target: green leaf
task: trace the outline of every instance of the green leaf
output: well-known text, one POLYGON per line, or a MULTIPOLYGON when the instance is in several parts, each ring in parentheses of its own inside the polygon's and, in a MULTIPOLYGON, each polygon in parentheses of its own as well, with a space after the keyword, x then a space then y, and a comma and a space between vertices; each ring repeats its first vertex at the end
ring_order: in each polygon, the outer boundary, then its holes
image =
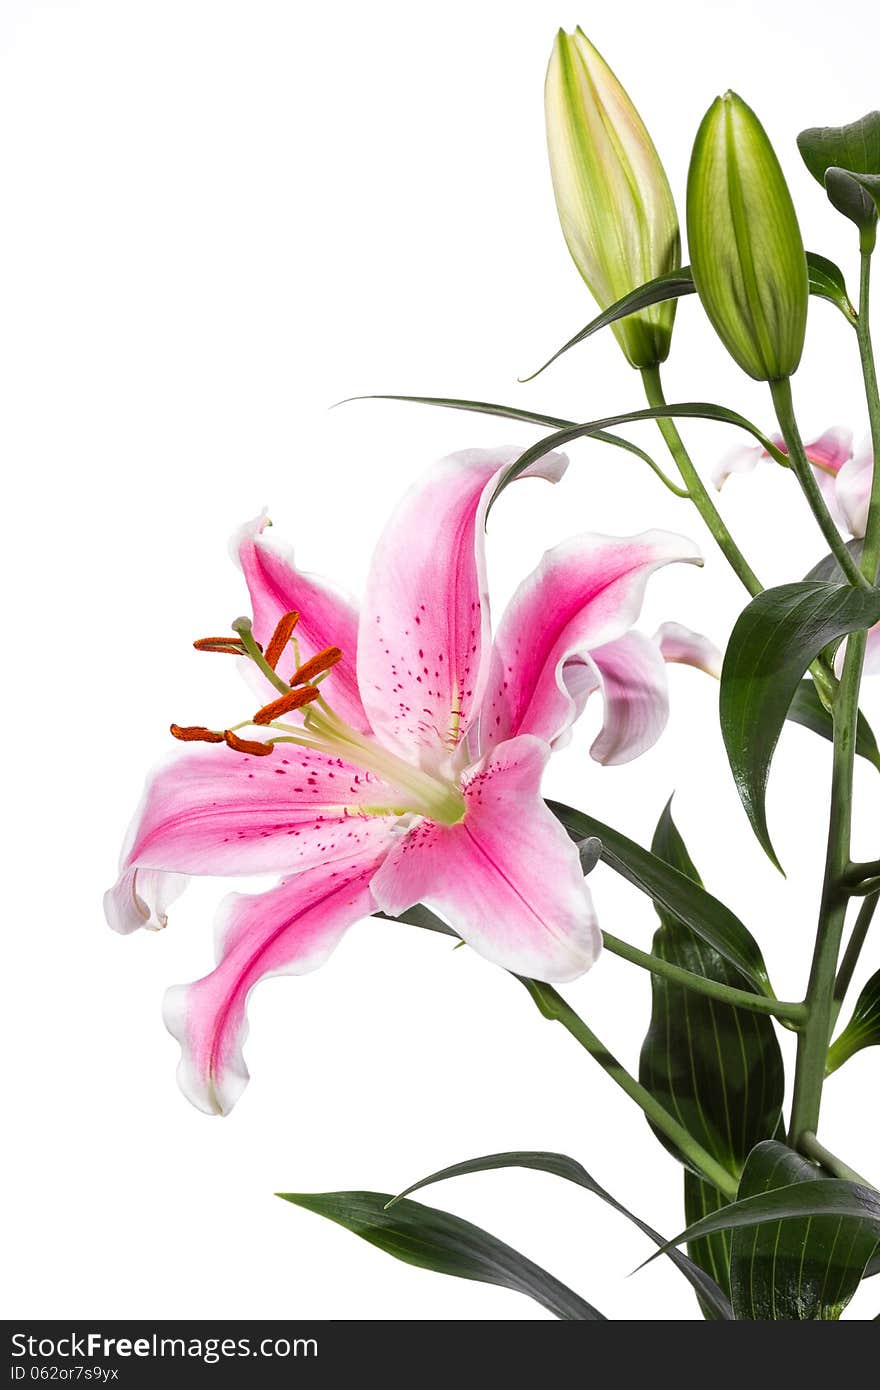
MULTIPOLYGON (((843 1215, 813 1215, 796 1220, 779 1220, 733 1230, 731 1246, 731 1296, 737 1320, 837 1320, 854 1293, 877 1243, 877 1229, 871 1223, 843 1215)), ((822 1170, 780 1142, 768 1141, 757 1146, 745 1164, 738 1198, 752 1198, 769 1193, 775 1198, 807 1189, 822 1181, 822 1170)))
POLYGON ((722 1231, 754 1227, 772 1220, 786 1221, 811 1216, 853 1217, 865 1222, 874 1233, 875 1239, 880 1235, 880 1195, 875 1190, 840 1179, 819 1177, 815 1183, 800 1184, 737 1200, 691 1224, 670 1243, 677 1246, 722 1231))
MULTIPOLYGON (((526 382, 533 380, 565 353, 597 332, 622 318, 657 303, 695 293, 696 288, 690 268, 686 266, 655 278, 624 296, 598 315, 559 349, 538 370, 519 380, 526 382)), ((817 253, 806 252, 810 294, 826 299, 840 309, 849 320, 854 321, 855 311, 847 293, 843 273, 831 260, 817 253)))
POLYGON ((880 1045, 880 971, 877 971, 866 983, 859 996, 849 1022, 830 1047, 826 1065, 826 1074, 832 1073, 857 1052, 867 1047, 880 1045))
POLYGON ((868 628, 880 620, 880 591, 858 590, 849 586, 812 581, 788 584, 762 592, 752 600, 736 622, 729 641, 721 674, 720 713, 723 738, 737 789, 758 840, 774 863, 780 867, 770 840, 766 819, 766 789, 771 761, 784 723, 806 669, 826 647, 851 632, 868 628))
POLYGON ((808 268, 810 294, 816 297, 825 299, 835 305, 851 323, 855 323, 857 317, 855 309, 849 297, 843 273, 833 261, 817 253, 807 252, 806 256, 808 268))
MULTIPOLYGON (((386 400, 427 405, 512 419, 526 423, 546 425, 557 430, 576 428, 576 422, 556 417, 493 403, 455 398, 382 394, 353 397, 338 404, 362 400, 386 400)), ((657 463, 644 449, 627 439, 603 430, 591 432, 591 437, 598 442, 608 444, 621 449, 645 462, 667 487, 681 496, 687 496, 687 492, 671 482, 657 463)))
POLYGON ((537 370, 519 380, 526 382, 532 381, 567 351, 603 328, 621 319, 658 303, 695 293, 696 289, 690 269, 686 266, 666 273, 638 287, 621 298, 597 316, 557 351, 537 370))
POLYGON ((874 111, 854 122, 841 127, 816 127, 805 130, 797 138, 799 150, 809 171, 825 189, 832 204, 861 228, 870 228, 876 220, 877 212, 874 196, 855 175, 880 176, 880 112, 874 111))
MULTIPOLYGON (((548 805, 576 842, 595 836, 602 842, 602 861, 650 897, 659 910, 683 924, 733 966, 757 992, 774 997, 760 948, 743 923, 724 905, 690 877, 617 831, 583 812, 554 801, 548 801, 548 805)), ((742 981, 737 978, 736 985, 742 988, 742 981)))
POLYGON ((705 402, 690 402, 649 407, 559 429, 528 448, 504 473, 490 502, 490 509, 504 490, 530 466, 545 455, 578 439, 590 437, 600 438, 611 426, 667 418, 673 419, 684 418, 710 420, 735 425, 754 437, 768 454, 784 466, 789 466, 785 455, 755 424, 728 408, 705 402))
MULTIPOLYGON (((721 1165, 737 1176, 755 1144, 775 1133, 780 1123, 784 1088, 784 1067, 772 1020, 702 996, 659 976, 652 976, 652 1017, 640 1056, 640 1081, 721 1165)), ((721 955, 676 918, 660 910, 661 925, 654 937, 651 953, 702 976, 735 986, 740 984, 739 972, 721 955)), ((701 887, 700 879, 671 816, 671 807, 668 803, 658 823, 651 851, 701 887)), ((690 1256, 728 1292, 726 1237, 719 1235, 690 1246, 690 1256)), ((686 1172, 685 1198, 688 1221, 724 1204, 724 1196, 693 1173, 686 1172)), ((657 1137, 688 1169, 688 1159, 657 1130, 657 1137)))
MULTIPOLYGON (((730 1289, 729 1265, 730 1257, 730 1236, 728 1232, 720 1232, 689 1243, 688 1250, 694 1263, 707 1273, 729 1299, 730 1289)), ((686 1168, 684 1174, 684 1204, 686 1220, 691 1223, 725 1206, 727 1200, 724 1194, 686 1168)), ((698 1293, 698 1301, 704 1317, 708 1320, 719 1320, 712 1305, 698 1293)))
POLYGON ((827 170, 834 166, 857 172, 880 174, 880 112, 874 110, 851 124, 837 127, 815 127, 804 130, 797 136, 797 145, 806 166, 818 183, 823 184, 827 170))
MULTIPOLYGON (((799 683, 787 715, 787 719, 808 729, 829 741, 833 740, 833 721, 821 701, 812 680, 804 680, 799 683)), ((856 753, 880 769, 880 753, 875 736, 865 717, 859 712, 856 747, 856 753)))
POLYGON ((860 230, 870 238, 877 220, 877 209, 876 202, 870 191, 864 187, 861 179, 849 171, 841 168, 830 168, 825 175, 825 185, 828 198, 836 210, 853 222, 860 230))
MULTIPOLYGON (((608 1193, 577 1161, 563 1154, 535 1151, 515 1151, 481 1157, 444 1168, 410 1186, 395 1200, 395 1204, 412 1193, 436 1182, 472 1173, 516 1167, 541 1171, 564 1179, 591 1192, 624 1216, 660 1247, 665 1243, 661 1236, 608 1193)), ((679 1251, 668 1252, 676 1257, 672 1260, 713 1312, 713 1317, 718 1320, 731 1320, 732 1312, 729 1300, 713 1280, 698 1265, 679 1251)))
POLYGON ((311 1211, 342 1226, 405 1263, 457 1277, 498 1285, 525 1294, 562 1320, 606 1320, 602 1314, 546 1271, 480 1228, 453 1215, 412 1201, 400 1201, 390 1210, 386 1209, 393 1195, 368 1191, 352 1191, 315 1194, 279 1193, 281 1199, 311 1211))

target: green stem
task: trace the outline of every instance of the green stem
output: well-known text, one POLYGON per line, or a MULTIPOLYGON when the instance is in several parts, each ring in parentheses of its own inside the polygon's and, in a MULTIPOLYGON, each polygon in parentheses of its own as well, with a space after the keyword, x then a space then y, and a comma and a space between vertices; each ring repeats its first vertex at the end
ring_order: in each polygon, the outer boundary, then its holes
POLYGON ((880 567, 880 395, 870 327, 870 303, 871 257, 870 252, 861 254, 860 302, 857 334, 872 440, 874 466, 871 495, 861 560, 862 570, 869 583, 876 584, 880 567))
POLYGON ((806 455, 794 413, 790 380, 785 378, 769 383, 776 413, 787 448, 791 465, 816 521, 843 574, 851 584, 857 587, 867 587, 867 580, 851 554, 827 508, 812 467, 806 455))
POLYGON ((693 1138, 683 1126, 624 1068, 552 986, 527 978, 517 976, 545 1018, 560 1022, 609 1075, 642 1109, 653 1125, 670 1139, 687 1159, 702 1172, 707 1181, 720 1190, 731 1200, 737 1196, 737 1183, 733 1175, 693 1138))
POLYGON ((877 906, 880 901, 880 887, 862 902, 845 952, 838 971, 833 990, 833 1021, 835 1022, 846 995, 877 906))
POLYGON ((866 634, 859 632, 848 639, 844 670, 833 708, 834 742, 830 817, 825 869, 816 940, 806 999, 808 1017, 799 1037, 791 1121, 790 1143, 797 1148, 804 1131, 817 1131, 827 1053, 834 1016, 833 991, 849 896, 843 882, 849 865, 852 819, 852 800, 858 704, 866 634))
MULTIPOLYGON (((867 635, 862 632, 849 636, 841 681, 833 703, 834 747, 829 832, 820 916, 806 1001, 809 1018, 799 1038, 791 1122, 791 1141, 796 1147, 804 1134, 817 1132, 830 1034, 859 954, 874 908, 867 899, 857 920, 840 972, 837 967, 847 908, 846 875, 850 868, 853 782, 859 694, 867 635)), ((865 537, 861 559, 861 582, 875 585, 880 563, 880 401, 870 328, 870 253, 862 252, 860 294, 857 334, 874 449, 874 475, 865 537)))
MULTIPOLYGON (((659 418, 657 422, 661 434, 677 466, 690 497, 720 549, 747 590, 753 597, 762 591, 762 585, 736 544, 699 475, 684 445, 675 422, 671 419, 659 418)), ((642 368, 641 373, 647 400, 652 407, 660 407, 666 404, 659 367, 642 368)))
POLYGON ((852 863, 846 875, 846 884, 856 890, 868 880, 880 876, 880 860, 860 862, 852 863))
POLYGON ((733 1006, 769 1015, 795 1023, 801 1023, 807 1015, 804 1003, 784 1002, 748 991, 742 990, 702 976, 638 949, 603 930, 604 945, 608 951, 659 976, 666 978, 690 990, 733 1006))
POLYGON ((868 1188, 875 1186, 838 1158, 821 1144, 814 1133, 806 1130, 801 1136, 800 1151, 806 1156, 815 1160, 834 1176, 868 1188))

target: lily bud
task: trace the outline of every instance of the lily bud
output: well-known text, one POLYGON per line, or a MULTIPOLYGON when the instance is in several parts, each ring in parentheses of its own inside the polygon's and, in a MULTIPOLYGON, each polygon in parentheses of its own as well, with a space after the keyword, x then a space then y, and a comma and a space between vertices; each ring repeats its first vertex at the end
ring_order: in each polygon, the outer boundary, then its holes
MULTIPOLYGON (((562 229, 574 262, 602 310, 657 276, 680 268, 680 227, 667 177, 647 130, 623 87, 579 27, 572 36, 559 31, 549 63, 545 88, 545 111, 552 178, 562 229)), ((676 304, 670 299, 615 322, 612 328, 630 364, 638 368, 655 366, 668 355, 676 304)))
POLYGON ((703 119, 696 138, 688 176, 687 225, 692 272, 702 304, 725 346, 743 370, 757 380, 772 381, 791 376, 800 362, 805 336, 809 289, 807 264, 798 221, 786 181, 767 134, 753 111, 733 92, 717 98, 703 119))

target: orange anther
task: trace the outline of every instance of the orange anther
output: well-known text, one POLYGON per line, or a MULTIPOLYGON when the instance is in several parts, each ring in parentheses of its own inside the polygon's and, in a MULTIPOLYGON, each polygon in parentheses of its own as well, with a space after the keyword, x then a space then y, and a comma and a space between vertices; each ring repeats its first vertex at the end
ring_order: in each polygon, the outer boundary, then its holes
POLYGON ((207 652, 218 652, 244 656, 244 650, 239 638, 223 637, 209 637, 195 640, 193 645, 196 650, 207 652))
POLYGON ((180 726, 176 724, 170 724, 170 732, 175 738, 182 741, 199 741, 209 743, 218 743, 224 741, 224 735, 202 726, 180 726))
POLYGON ((299 613, 295 611, 289 611, 282 616, 265 651, 265 658, 267 662, 274 670, 281 655, 290 638, 299 618, 299 613))
POLYGON ((235 751, 258 756, 264 756, 270 754, 275 746, 270 742, 264 742, 239 738, 234 732, 227 730, 223 736, 227 745, 235 751))
POLYGON ((291 711, 302 707, 317 698, 320 692, 315 686, 309 686, 291 691, 260 709, 253 717, 253 723, 259 725, 265 725, 277 718, 291 711))
POLYGON ((331 668, 341 660, 343 653, 338 647, 333 646, 326 648, 309 659, 293 673, 288 684, 295 685, 300 685, 314 680, 316 676, 331 668))

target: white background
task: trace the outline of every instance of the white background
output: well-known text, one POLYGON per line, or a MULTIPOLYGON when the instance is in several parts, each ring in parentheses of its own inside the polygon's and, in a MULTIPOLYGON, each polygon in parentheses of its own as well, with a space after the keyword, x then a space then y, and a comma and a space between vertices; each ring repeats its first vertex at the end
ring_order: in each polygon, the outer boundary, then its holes
MULTIPOLYGON (((693 130, 714 95, 732 85, 759 109, 790 177, 809 245, 854 268, 853 239, 799 163, 793 136, 803 125, 850 120, 876 104, 876 17, 864 0, 710 3, 697 0, 575 8, 547 3, 307 4, 213 0, 3 0, 0 9, 0 419, 4 464, 5 839, 4 920, 9 1269, 7 1316, 525 1318, 545 1315, 515 1294, 410 1269, 271 1195, 275 1189, 397 1188, 447 1163, 506 1147, 568 1151, 662 1231, 680 1227, 680 1170, 651 1140, 640 1114, 564 1033, 541 1020, 521 988, 473 955, 419 932, 364 922, 315 976, 266 982, 251 1001, 250 1088, 229 1120, 210 1120, 189 1107, 175 1088, 176 1047, 159 1018, 163 988, 210 969, 212 911, 229 882, 194 884, 164 934, 117 938, 103 926, 100 901, 146 770, 167 748, 168 721, 226 723, 243 712, 233 666, 192 653, 192 638, 225 626, 244 608, 243 583, 226 556, 227 535, 265 504, 303 563, 359 590, 378 528, 402 488, 432 459, 459 446, 533 439, 529 427, 385 404, 329 405, 359 391, 429 392, 507 401, 579 418, 640 406, 639 384, 610 337, 586 344, 529 387, 515 382, 592 316, 593 306, 565 252, 552 201, 543 142, 542 78, 555 27, 583 22, 636 98, 681 199, 693 130)), ((797 997, 806 980, 823 846, 829 748, 800 728, 785 731, 773 772, 769 815, 789 881, 773 871, 751 836, 721 753, 714 686, 696 672, 673 669, 673 719, 661 745, 630 767, 603 770, 586 757, 598 710, 553 767, 549 789, 646 841, 668 794, 703 875, 759 935, 780 997, 797 997)), ((466 1178, 429 1196, 506 1238, 615 1318, 695 1318, 692 1292, 667 1264, 626 1279, 648 1249, 635 1231, 590 1196, 533 1173, 466 1178)), ((631 458, 582 443, 563 486, 514 488, 492 519, 489 561, 499 603, 546 546, 580 528, 628 533, 659 524, 706 539, 697 519, 631 458)), ((767 465, 723 494, 724 512, 766 583, 799 576, 824 551, 789 477, 767 465)), ((795 396, 808 437, 837 421, 865 430, 852 336, 831 306, 816 303, 795 396)), ((672 399, 719 399, 771 425, 766 391, 738 374, 690 300, 681 305, 666 387, 672 399)), ((566 994, 633 1069, 650 1008, 648 976, 610 956, 566 994)), ((743 595, 709 544, 706 564, 654 579, 642 627, 675 617, 724 640, 743 595)), ((821 1128, 827 1143, 876 1178, 876 1057, 866 1053, 828 1084, 821 1128)), ((655 922, 647 902, 603 869, 592 880, 603 923, 646 948, 655 922)), ((858 853, 876 856, 877 781, 861 771, 858 853)), ((686 432, 704 472, 733 434, 697 424, 686 432)), ((850 1311, 874 1316, 878 1292, 867 1285, 850 1311)), ((866 953, 858 983, 877 966, 879 938, 866 953)), ((880 718, 880 682, 866 693, 866 710, 880 718)))

